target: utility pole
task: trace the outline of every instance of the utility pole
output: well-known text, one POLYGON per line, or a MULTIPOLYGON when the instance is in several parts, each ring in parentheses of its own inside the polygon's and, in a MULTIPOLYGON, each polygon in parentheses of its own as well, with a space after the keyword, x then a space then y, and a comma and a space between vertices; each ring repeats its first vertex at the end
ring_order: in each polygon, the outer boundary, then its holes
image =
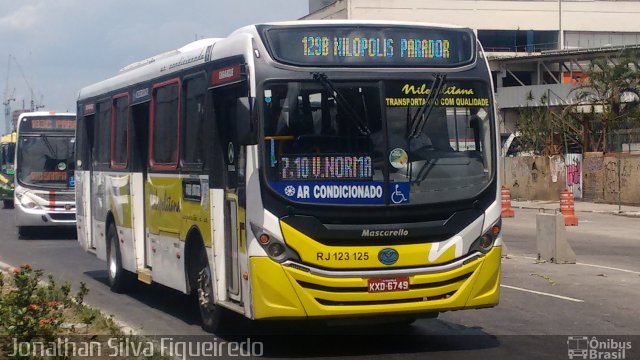
POLYGON ((5 123, 3 129, 3 133, 11 133, 11 109, 10 105, 11 101, 15 101, 14 94, 9 92, 10 64, 11 66, 11 55, 9 55, 7 68, 6 81, 3 99, 3 104, 5 108, 5 123))
POLYGON ((559 28, 559 41, 558 48, 561 50, 565 49, 564 48, 564 37, 562 23, 562 0, 558 0, 558 8, 559 28))

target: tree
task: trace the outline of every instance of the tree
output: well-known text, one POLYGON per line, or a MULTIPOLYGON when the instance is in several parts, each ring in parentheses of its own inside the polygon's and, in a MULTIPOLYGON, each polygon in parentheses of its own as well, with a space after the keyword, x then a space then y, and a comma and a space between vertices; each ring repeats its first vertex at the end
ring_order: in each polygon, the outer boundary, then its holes
POLYGON ((549 107, 550 96, 555 95, 550 91, 541 96, 532 107, 530 103, 535 101, 532 91, 527 94, 527 106, 520 109, 520 116, 516 123, 516 128, 521 146, 521 151, 529 152, 538 155, 545 155, 549 156, 561 154, 566 150, 569 144, 582 144, 582 138, 581 126, 571 118, 563 115, 562 108, 558 109, 549 107))
POLYGON ((548 99, 546 95, 543 95, 538 102, 541 106, 529 106, 535 100, 531 91, 527 95, 527 106, 519 110, 520 115, 515 125, 519 140, 520 151, 541 155, 543 152, 547 152, 547 146, 553 143, 553 135, 552 124, 549 120, 547 104, 548 104, 548 99))
POLYGON ((583 129, 583 150, 605 151, 608 149, 607 138, 611 130, 640 126, 640 69, 637 52, 623 51, 616 58, 612 59, 605 57, 592 60, 587 71, 587 80, 569 93, 575 95, 576 102, 566 107, 562 113, 563 117, 567 117, 580 124, 583 129))

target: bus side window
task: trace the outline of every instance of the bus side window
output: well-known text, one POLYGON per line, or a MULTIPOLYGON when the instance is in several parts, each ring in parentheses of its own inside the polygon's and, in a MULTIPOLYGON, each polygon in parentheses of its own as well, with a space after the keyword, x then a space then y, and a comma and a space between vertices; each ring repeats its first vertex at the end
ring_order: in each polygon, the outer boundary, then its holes
POLYGON ((122 169, 127 168, 128 164, 129 156, 129 96, 126 94, 115 97, 113 101, 113 119, 112 124, 113 128, 111 142, 111 154, 110 159, 112 169, 122 169))
POLYGON ((92 167, 92 156, 95 152, 94 147, 95 147, 94 134, 95 114, 90 114, 82 117, 78 117, 76 132, 76 142, 75 144, 76 148, 75 155, 78 170, 90 170, 92 167))
POLYGON ((97 120, 94 126, 94 143, 92 149, 92 157, 94 165, 101 167, 109 167, 111 148, 111 125, 112 121, 111 116, 111 110, 112 106, 110 98, 108 101, 104 101, 98 104, 97 120))
POLYGON ((182 142, 182 157, 183 167, 185 166, 197 169, 201 169, 205 160, 204 158, 206 138, 204 130, 205 114, 205 93, 207 84, 205 76, 199 76, 190 78, 185 80, 183 86, 184 97, 185 99, 183 112, 184 116, 182 142))
POLYGON ((151 140, 150 158, 152 168, 165 170, 178 168, 178 140, 180 135, 179 122, 179 101, 180 97, 179 84, 178 79, 158 85, 154 87, 152 99, 151 122, 151 140))
MULTIPOLYGON (((215 119, 215 127, 218 136, 215 138, 218 143, 215 152, 219 152, 222 156, 223 161, 222 165, 224 170, 222 175, 224 186, 230 189, 241 187, 244 181, 243 176, 244 170, 241 163, 242 159, 241 149, 237 142, 236 111, 238 98, 244 97, 247 92, 245 83, 224 86, 213 90, 213 100, 215 119)), ((211 166, 213 175, 215 176, 216 163, 211 166)))
POLYGON ((132 105, 130 114, 131 119, 129 131, 131 132, 131 138, 130 143, 132 148, 131 151, 131 172, 146 172, 148 161, 148 142, 149 138, 148 134, 149 126, 148 122, 149 118, 149 114, 150 102, 144 102, 144 103, 132 105))

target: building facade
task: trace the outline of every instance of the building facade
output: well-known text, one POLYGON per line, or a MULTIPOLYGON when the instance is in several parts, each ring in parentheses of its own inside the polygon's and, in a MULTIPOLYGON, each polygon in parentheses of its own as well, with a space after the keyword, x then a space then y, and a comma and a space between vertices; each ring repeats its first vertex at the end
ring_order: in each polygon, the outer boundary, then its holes
POLYGON ((487 51, 508 52, 534 52, 553 49, 568 49, 640 44, 640 0, 490 0, 323 0, 309 0, 310 14, 303 19, 351 19, 398 20, 450 24, 468 27, 477 30, 478 37, 487 51))

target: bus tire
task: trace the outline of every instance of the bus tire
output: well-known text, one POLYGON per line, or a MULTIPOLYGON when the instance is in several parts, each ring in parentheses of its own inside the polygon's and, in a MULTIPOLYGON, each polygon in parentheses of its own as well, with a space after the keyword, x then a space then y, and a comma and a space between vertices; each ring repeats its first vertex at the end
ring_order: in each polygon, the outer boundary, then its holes
POLYGON ((132 286, 134 280, 131 273, 125 270, 122 266, 122 260, 119 245, 119 240, 115 224, 111 221, 107 233, 108 251, 107 249, 108 277, 108 281, 111 291, 118 293, 126 293, 132 286))
POLYGON ((18 234, 20 239, 23 239, 28 238, 33 234, 33 230, 31 227, 23 226, 18 226, 18 234))
POLYGON ((388 328, 389 327, 397 329, 403 329, 411 327, 417 320, 416 318, 404 318, 406 319, 398 320, 394 321, 388 324, 388 328))
POLYGON ((196 297, 201 319, 201 327, 206 331, 212 333, 217 333, 223 329, 224 316, 224 310, 215 304, 212 275, 211 269, 207 257, 206 251, 203 246, 199 252, 195 266, 197 266, 197 280, 196 297))
POLYGON ((14 204, 13 200, 3 200, 3 207, 6 209, 10 209, 14 208, 14 204))

